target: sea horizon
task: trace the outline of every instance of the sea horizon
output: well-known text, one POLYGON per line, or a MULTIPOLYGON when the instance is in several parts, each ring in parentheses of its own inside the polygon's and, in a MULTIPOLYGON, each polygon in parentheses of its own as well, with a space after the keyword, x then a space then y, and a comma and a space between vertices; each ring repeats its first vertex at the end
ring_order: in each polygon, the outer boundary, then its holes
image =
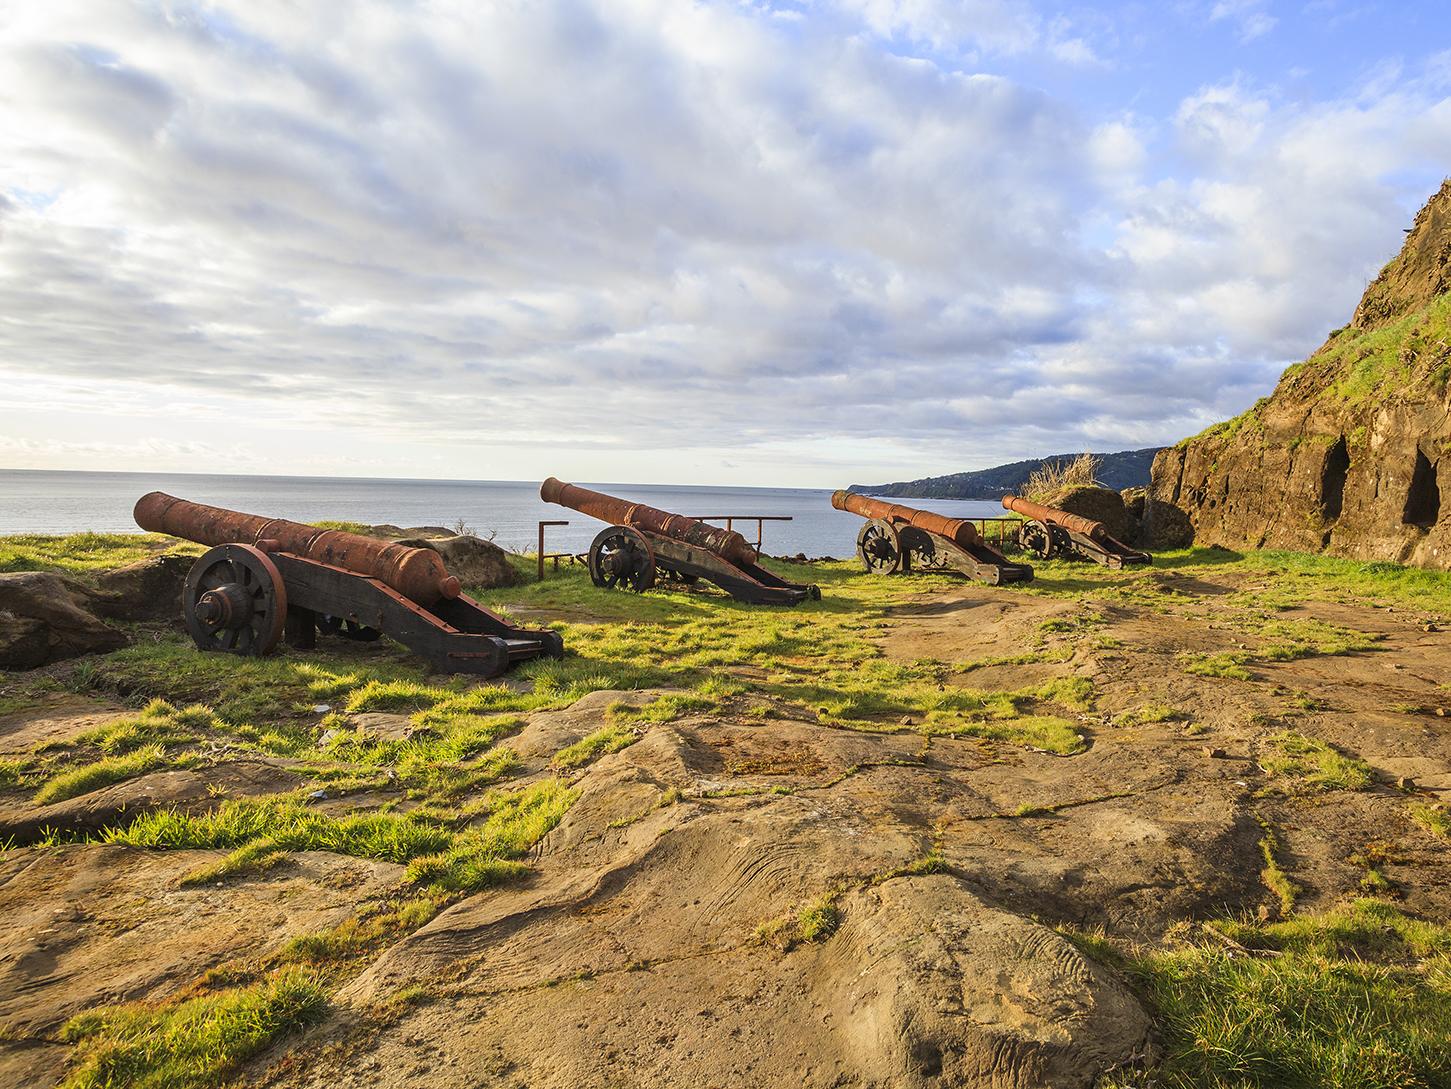
MULTIPOLYGON (((0 469, 0 534, 141 533, 131 514, 136 499, 156 489, 187 499, 255 514, 301 521, 342 520, 374 525, 462 527, 518 553, 536 551, 539 520, 568 521, 568 525, 547 527, 546 551, 583 552, 605 523, 538 498, 539 481, 147 472, 118 470, 0 469)), ((832 508, 826 488, 688 485, 578 480, 573 482, 676 513, 694 516, 768 517, 762 528, 762 549, 769 555, 852 556, 862 518, 832 508)), ((996 503, 983 500, 913 499, 908 505, 967 518, 998 517, 1004 513, 996 503)), ((734 527, 754 541, 756 523, 748 520, 734 527)))

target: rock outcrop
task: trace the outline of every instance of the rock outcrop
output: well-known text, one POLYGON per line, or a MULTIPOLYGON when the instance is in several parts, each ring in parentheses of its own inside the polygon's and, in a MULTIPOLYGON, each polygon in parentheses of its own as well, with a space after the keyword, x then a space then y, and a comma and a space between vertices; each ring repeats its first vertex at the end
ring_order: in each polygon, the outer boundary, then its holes
POLYGON ((457 576, 466 589, 491 589, 515 585, 523 581, 522 577, 509 561, 507 554, 501 547, 478 537, 466 534, 437 539, 418 537, 400 539, 397 543, 412 547, 432 549, 441 555, 449 572, 457 576))
POLYGON ((100 591, 95 604, 96 611, 106 618, 135 621, 152 620, 179 620, 186 577, 195 562, 195 556, 181 554, 165 554, 155 556, 103 573, 98 581, 100 591))
POLYGON ((1240 416, 1158 454, 1145 517, 1151 527, 1173 520, 1162 504, 1188 515, 1197 543, 1235 548, 1283 548, 1451 569, 1451 183, 1449 179, 1418 215, 1401 252, 1367 289, 1349 325, 1335 332, 1309 359, 1286 370, 1273 394, 1240 416))
POLYGON ((115 650, 127 643, 127 636, 95 615, 95 594, 80 583, 56 574, 38 572, 0 573, 0 669, 29 669, 60 659, 115 650))

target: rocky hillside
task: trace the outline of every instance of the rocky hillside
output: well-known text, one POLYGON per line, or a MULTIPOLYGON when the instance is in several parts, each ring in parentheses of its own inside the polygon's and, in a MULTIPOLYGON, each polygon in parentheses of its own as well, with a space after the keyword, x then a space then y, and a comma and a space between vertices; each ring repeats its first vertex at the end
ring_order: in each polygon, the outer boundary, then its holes
MULTIPOLYGON (((1071 463, 1079 454, 1062 454, 1039 459, 1031 459, 980 470, 878 485, 852 484, 848 491, 872 495, 899 498, 935 498, 997 500, 1004 494, 1019 493, 1031 474, 1049 462, 1071 463)), ((1150 468, 1159 447, 1138 450, 1099 454, 1098 479, 1106 487, 1117 490, 1148 485, 1150 468)))
POLYGON ((1154 462, 1151 498, 1181 508, 1193 522, 1197 543, 1314 551, 1451 569, 1451 183, 1449 179, 1418 215, 1401 252, 1368 287, 1350 324, 1336 331, 1309 359, 1286 370, 1273 394, 1242 415, 1160 453, 1154 462))

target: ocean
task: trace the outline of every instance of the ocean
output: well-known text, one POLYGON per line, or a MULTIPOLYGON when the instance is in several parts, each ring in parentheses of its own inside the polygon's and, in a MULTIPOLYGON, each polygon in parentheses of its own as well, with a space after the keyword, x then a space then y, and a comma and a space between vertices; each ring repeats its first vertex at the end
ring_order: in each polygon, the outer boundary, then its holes
MULTIPOLYGON (((0 536, 25 533, 140 532, 131 515, 134 502, 150 490, 250 513, 308 522, 329 519, 403 526, 464 526, 512 551, 535 551, 539 520, 568 520, 570 525, 547 528, 547 551, 583 552, 603 524, 585 515, 539 500, 539 482, 427 480, 24 470, 0 470, 0 536)), ((687 515, 785 515, 792 521, 764 523, 763 549, 768 555, 851 556, 861 518, 831 508, 829 490, 737 487, 701 487, 572 481, 619 497, 687 515)), ((959 517, 996 517, 1006 513, 994 502, 960 500, 906 500, 909 505, 959 517)), ((738 522, 734 527, 754 542, 755 522, 738 522)))

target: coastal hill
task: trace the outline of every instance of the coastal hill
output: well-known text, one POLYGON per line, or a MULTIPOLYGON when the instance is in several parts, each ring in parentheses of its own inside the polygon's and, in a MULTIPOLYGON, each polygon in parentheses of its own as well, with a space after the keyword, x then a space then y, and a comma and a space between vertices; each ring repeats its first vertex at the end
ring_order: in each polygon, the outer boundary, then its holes
POLYGON ((1308 359, 1287 369, 1274 392, 1244 413, 1160 453, 1154 464, 1151 499, 1179 506, 1193 521, 1197 543, 1239 548, 1273 547, 1451 569, 1451 360, 1451 183, 1449 179, 1418 214, 1401 251, 1368 287, 1349 324, 1337 330, 1308 359))
MULTIPOLYGON (((852 492, 894 498, 917 498, 999 500, 1002 495, 1019 491, 1032 473, 1052 462, 1071 463, 1079 454, 1063 454, 1037 459, 1023 460, 986 469, 879 485, 853 484, 847 489, 852 492)), ((1093 455, 1100 460, 1095 474, 1100 483, 1113 490, 1145 486, 1149 483, 1151 466, 1159 447, 1093 455)))

